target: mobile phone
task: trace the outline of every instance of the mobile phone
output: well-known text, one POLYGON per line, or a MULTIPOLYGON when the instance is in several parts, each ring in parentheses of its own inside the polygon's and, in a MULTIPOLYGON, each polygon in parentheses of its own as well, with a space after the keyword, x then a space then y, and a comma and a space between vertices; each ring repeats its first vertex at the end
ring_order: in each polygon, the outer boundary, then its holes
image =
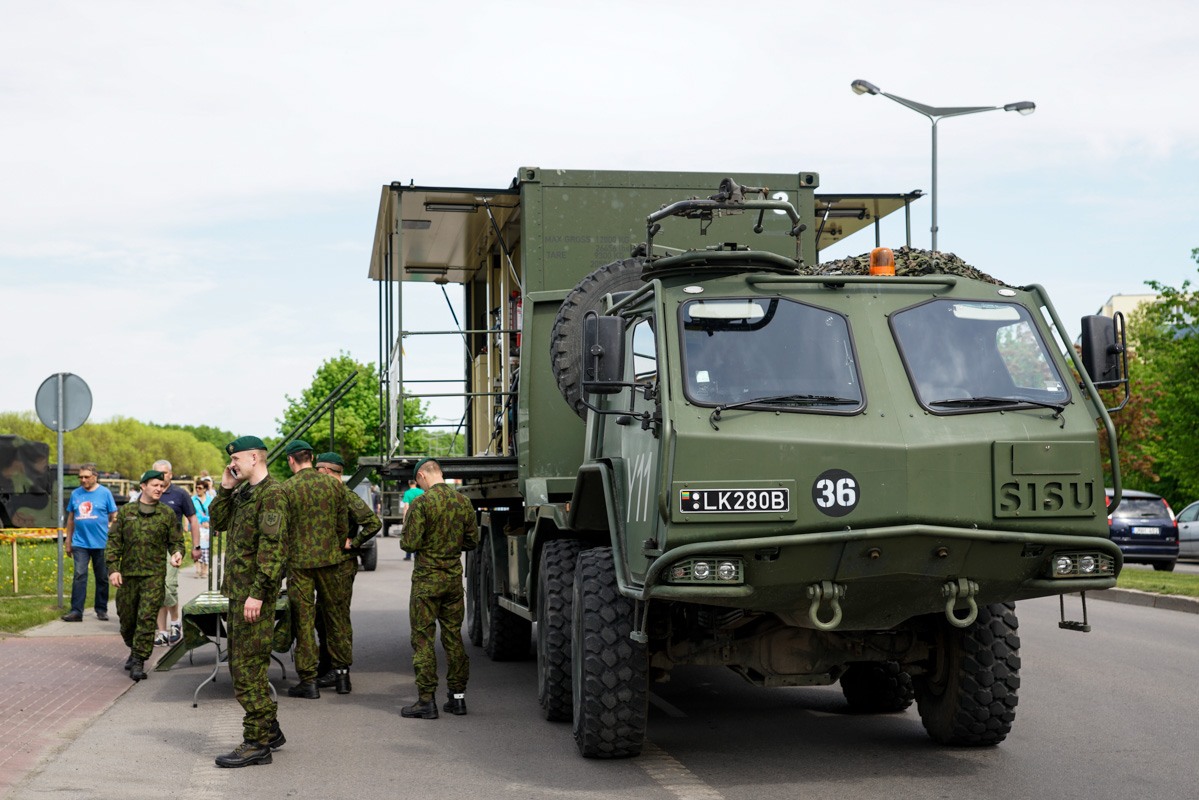
POLYGON ((236 478, 240 477, 237 467, 231 463, 230 468, 230 474, 236 478))

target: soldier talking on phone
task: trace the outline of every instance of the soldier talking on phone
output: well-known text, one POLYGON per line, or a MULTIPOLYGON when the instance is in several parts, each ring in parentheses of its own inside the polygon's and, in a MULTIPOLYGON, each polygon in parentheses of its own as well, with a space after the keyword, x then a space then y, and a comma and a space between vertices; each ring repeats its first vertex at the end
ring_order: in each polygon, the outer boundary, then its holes
POLYGON ((216 758, 216 764, 223 768, 272 763, 272 752, 286 742, 277 720, 277 704, 270 696, 267 672, 270 660, 275 607, 286 558, 287 516, 288 502, 280 482, 268 474, 266 445, 256 436, 242 436, 224 447, 232 462, 224 469, 217 495, 210 505, 211 526, 226 533, 226 571, 220 590, 229 600, 228 624, 230 631, 229 664, 235 695, 245 711, 242 744, 229 753, 216 758))

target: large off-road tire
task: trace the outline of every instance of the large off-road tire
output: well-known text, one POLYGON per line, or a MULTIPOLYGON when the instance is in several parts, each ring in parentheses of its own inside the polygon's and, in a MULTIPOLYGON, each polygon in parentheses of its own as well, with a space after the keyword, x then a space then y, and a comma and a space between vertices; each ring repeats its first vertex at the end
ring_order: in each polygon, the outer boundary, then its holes
POLYGON ((560 392, 581 419, 586 414, 581 383, 582 321, 585 312, 599 310, 602 299, 606 294, 636 290, 644 284, 641 275, 645 262, 645 258, 637 257, 614 262, 599 268, 582 279, 564 299, 551 329, 551 367, 560 392))
POLYGON ((475 646, 482 646, 482 640, 481 599, 484 595, 480 588, 480 581, 479 556, 481 549, 477 548, 473 551, 469 551, 466 556, 466 606, 465 611, 467 634, 469 642, 475 646))
POLYGON ((489 543, 481 542, 479 546, 485 548, 481 554, 481 574, 480 583, 482 603, 480 608, 481 616, 481 645, 492 661, 512 661, 526 659, 530 654, 531 622, 502 607, 499 603, 499 594, 492 592, 494 566, 489 543))
POLYGON ((613 556, 610 547, 585 550, 578 556, 573 591, 572 662, 573 732, 580 754, 592 758, 621 758, 639 755, 644 742, 648 713, 648 662, 646 645, 633 642, 629 637, 635 622, 635 603, 618 592, 613 556))
POLYGON ((968 746, 992 745, 1001 742, 1011 730, 1018 698, 1020 660, 1018 626, 1014 602, 979 607, 977 620, 965 630, 953 627, 942 618, 931 672, 914 679, 917 706, 924 726, 931 737, 942 744, 968 746))
POLYGON ((554 540, 545 543, 541 551, 537 598, 537 638, 538 699, 545 719, 552 721, 570 721, 573 713, 573 701, 571 683, 571 635, 574 579, 577 556, 585 549, 583 543, 576 540, 554 540))
POLYGON ((851 709, 861 713, 892 713, 904 711, 911 705, 915 697, 912 678, 896 661, 882 662, 860 662, 851 664, 840 679, 842 691, 851 709))
POLYGON ((361 549, 361 562, 362 566, 365 571, 375 571, 377 567, 378 554, 378 550, 377 546, 368 547, 361 549))

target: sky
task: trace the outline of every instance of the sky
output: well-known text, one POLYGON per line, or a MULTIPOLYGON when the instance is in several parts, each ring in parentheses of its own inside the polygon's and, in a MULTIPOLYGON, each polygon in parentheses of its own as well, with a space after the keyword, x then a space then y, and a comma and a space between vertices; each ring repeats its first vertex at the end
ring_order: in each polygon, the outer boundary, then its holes
MULTIPOLYGON (((120 415, 153 422, 215 426, 238 434, 275 435, 288 400, 306 389, 320 364, 344 351, 363 363, 378 361, 378 287, 366 277, 381 187, 395 180, 433 186, 507 187, 519 167, 821 174, 821 192, 904 192, 931 188, 929 120, 881 96, 855 96, 850 82, 864 78, 887 92, 933 106, 981 106, 1033 100, 1036 114, 986 113, 942 121, 938 133, 938 246, 1010 284, 1043 283, 1074 338, 1082 315, 1093 313, 1112 295, 1142 293, 1149 278, 1175 287, 1196 276, 1199 105, 1181 90, 1199 74, 1199 5, 1192 2, 855 2, 474 2, 72 2, 0 0, 0 330, 0 411, 31 411, 41 381, 60 371, 82 376, 93 392, 92 422, 120 415)), ((406 290, 404 327, 451 326, 444 298, 406 290)), ((448 340, 404 370, 409 377, 442 377, 461 352, 448 340)), ((867 252, 874 238, 867 231, 821 253, 824 260, 867 252)), ((912 244, 929 247, 930 203, 913 205, 912 244)), ((902 214, 882 222, 884 244, 903 244, 902 214)), ((433 410, 444 422, 460 413, 443 402, 433 410)))

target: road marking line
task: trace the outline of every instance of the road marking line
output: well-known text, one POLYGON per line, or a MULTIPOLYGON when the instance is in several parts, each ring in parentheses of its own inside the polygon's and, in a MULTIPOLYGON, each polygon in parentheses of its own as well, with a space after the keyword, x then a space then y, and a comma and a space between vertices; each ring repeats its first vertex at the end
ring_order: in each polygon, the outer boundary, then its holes
POLYGON ((670 717, 682 719, 688 717, 685 713, 676 707, 655 694, 651 692, 649 695, 649 702, 664 712, 670 717))
POLYGON ((636 763, 663 788, 680 800, 725 800, 720 792, 709 786, 691 772, 679 762, 655 744, 646 741, 643 746, 641 755, 636 759, 636 763))

